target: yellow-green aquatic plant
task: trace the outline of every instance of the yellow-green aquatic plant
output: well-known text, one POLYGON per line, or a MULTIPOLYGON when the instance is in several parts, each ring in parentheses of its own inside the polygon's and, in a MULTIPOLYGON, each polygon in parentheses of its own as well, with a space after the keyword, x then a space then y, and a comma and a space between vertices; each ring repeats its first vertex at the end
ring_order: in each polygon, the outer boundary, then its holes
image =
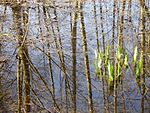
POLYGON ((102 63, 102 59, 103 57, 101 51, 98 52, 98 54, 95 50, 95 60, 94 64, 96 69, 96 73, 99 79, 100 79, 101 73, 102 63))
POLYGON ((109 60, 108 63, 108 67, 107 65, 108 69, 109 77, 109 82, 113 82, 114 80, 114 67, 110 62, 109 60))
POLYGON ((141 60, 137 61, 136 66, 136 71, 135 69, 136 77, 136 78, 140 78, 140 74, 143 66, 143 59, 142 58, 143 54, 142 51, 140 55, 140 59, 141 60))
POLYGON ((105 65, 107 65, 109 60, 110 52, 110 47, 109 45, 106 49, 105 56, 105 65))
POLYGON ((120 60, 121 58, 121 48, 118 48, 117 53, 117 59, 120 60))
POLYGON ((141 52, 140 56, 139 67, 141 71, 143 67, 143 57, 142 59, 143 53, 141 52))
POLYGON ((143 66, 143 59, 142 58, 143 54, 144 53, 140 52, 140 58, 138 61, 138 50, 137 45, 134 50, 134 56, 133 57, 135 70, 136 78, 140 78, 140 74, 142 70, 143 66))
POLYGON ((134 59, 133 57, 134 62, 134 66, 136 66, 137 62, 138 53, 137 46, 136 46, 134 50, 134 57, 133 55, 134 59))
POLYGON ((136 78, 140 78, 140 73, 141 71, 139 67, 139 62, 136 66, 135 74, 136 72, 136 78))
POLYGON ((117 64, 117 75, 118 73, 117 77, 119 77, 121 74, 121 66, 119 61, 117 64))
POLYGON ((125 69, 127 69, 128 65, 128 57, 127 53, 126 53, 124 48, 118 48, 116 55, 116 59, 115 60, 116 64, 114 66, 111 62, 111 59, 109 58, 110 56, 110 47, 109 45, 106 49, 105 53, 104 54, 100 51, 97 53, 95 50, 95 63, 96 73, 98 77, 99 78, 100 78, 102 74, 102 70, 100 69, 104 68, 101 66, 104 66, 105 69, 105 65, 107 67, 108 75, 108 82, 110 86, 113 85, 114 81, 115 71, 116 69, 116 81, 119 77, 120 78, 122 70, 125 69))
POLYGON ((125 54, 124 63, 124 67, 127 68, 128 66, 128 56, 126 52, 125 54))
POLYGON ((117 64, 117 76, 118 78, 121 74, 121 60, 122 52, 121 48, 118 48, 117 53, 117 62, 116 60, 117 64))

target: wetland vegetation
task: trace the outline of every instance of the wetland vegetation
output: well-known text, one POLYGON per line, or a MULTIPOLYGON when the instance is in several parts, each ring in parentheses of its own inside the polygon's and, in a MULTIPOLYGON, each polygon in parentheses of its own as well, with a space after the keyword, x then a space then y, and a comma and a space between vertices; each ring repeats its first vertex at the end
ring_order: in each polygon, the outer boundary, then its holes
POLYGON ((150 113, 150 0, 26 0, 0 0, 0 112, 3 113, 65 113, 145 113, 150 113))

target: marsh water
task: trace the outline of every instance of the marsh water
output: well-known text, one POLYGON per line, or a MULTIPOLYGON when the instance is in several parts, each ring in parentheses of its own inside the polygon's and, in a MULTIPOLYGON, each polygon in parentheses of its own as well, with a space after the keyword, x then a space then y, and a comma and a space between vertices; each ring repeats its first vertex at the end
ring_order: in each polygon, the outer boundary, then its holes
MULTIPOLYGON (((74 20, 75 13, 79 14, 81 10, 75 7, 75 2, 64 0, 56 0, 55 4, 51 2, 39 2, 31 1, 28 3, 24 3, 20 4, 18 12, 13 9, 14 5, 8 5, 0 4, 0 71, 0 84, 1 92, 6 93, 5 98, 1 98, 0 102, 0 112, 5 113, 16 112, 18 104, 17 101, 17 80, 18 54, 20 50, 19 39, 18 39, 20 31, 26 36, 26 45, 28 49, 28 54, 31 64, 29 62, 28 65, 33 65, 33 67, 29 69, 31 90, 31 113, 41 113, 54 112, 53 102, 50 94, 48 88, 52 91, 51 73, 53 76, 55 91, 55 96, 56 102, 60 107, 62 113, 66 113, 67 112, 72 113, 72 92, 68 93, 68 101, 66 101, 65 82, 67 76, 70 86, 70 91, 72 91, 73 86, 73 82, 72 82, 74 66, 73 65, 73 43, 72 38, 74 21, 76 21, 76 61, 76 100, 76 106, 77 113, 88 113, 88 91, 87 82, 85 61, 84 57, 82 33, 80 16, 77 16, 77 20, 74 20), (23 16, 27 15, 27 24, 24 26, 23 16), (59 52, 63 50, 63 58, 60 59, 59 52), (17 12, 20 16, 19 18, 15 15, 17 12), (51 61, 51 67, 49 60, 49 54, 51 61), (20 26, 22 30, 18 30, 19 26, 20 26), (63 68, 63 64, 65 64, 65 69, 63 68)), ((118 19, 121 11, 122 5, 121 0, 118 3, 115 10, 115 26, 113 29, 113 10, 114 4, 113 0, 98 0, 95 2, 88 0, 83 2, 83 6, 82 13, 83 11, 85 29, 86 33, 87 50, 89 65, 89 70, 91 79, 93 103, 94 108, 93 113, 102 113, 104 112, 109 113, 114 112, 113 93, 108 94, 107 89, 108 85, 106 80, 102 85, 102 80, 98 79, 94 64, 95 60, 95 50, 97 53, 97 38, 99 41, 99 46, 102 51, 105 43, 105 47, 112 46, 112 28, 115 32, 114 49, 115 52, 117 49, 117 41, 119 25, 118 19), (102 10, 99 8, 102 7, 102 10)), ((150 63, 150 52, 148 48, 150 47, 149 41, 150 29, 150 24, 149 17, 145 16, 146 20, 145 25, 145 29, 147 42, 146 53, 146 64, 145 68, 146 72, 145 77, 145 93, 143 96, 141 86, 137 83, 134 70, 133 60, 134 49, 137 45, 140 49, 140 5, 138 0, 132 0, 131 8, 127 0, 125 7, 123 33, 123 45, 127 52, 129 59, 129 67, 123 74, 123 84, 118 85, 117 109, 118 113, 150 113, 150 73, 149 69, 150 63)), ((149 1, 145 1, 149 12, 150 10, 150 5, 149 1)), ((105 76, 109 76, 107 72, 105 76)))

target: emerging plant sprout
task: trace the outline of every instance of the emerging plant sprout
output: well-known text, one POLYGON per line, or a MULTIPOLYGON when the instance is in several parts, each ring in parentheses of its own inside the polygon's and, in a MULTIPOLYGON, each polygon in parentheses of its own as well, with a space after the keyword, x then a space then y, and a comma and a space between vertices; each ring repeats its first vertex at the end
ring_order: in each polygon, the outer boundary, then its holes
POLYGON ((134 50, 134 58, 133 56, 134 63, 134 67, 137 63, 137 59, 138 55, 137 45, 134 50))
POLYGON ((106 67, 107 71, 106 74, 108 74, 108 81, 107 79, 109 87, 113 87, 113 84, 115 79, 114 79, 116 73, 116 75, 117 78, 116 79, 117 81, 120 77, 121 75, 122 77, 122 71, 126 71, 126 70, 128 67, 128 57, 127 53, 126 53, 124 48, 118 48, 116 55, 116 58, 114 62, 115 62, 115 65, 112 64, 111 62, 112 62, 110 58, 111 54, 110 56, 111 52, 109 51, 110 49, 109 45, 106 49, 105 53, 104 55, 101 51, 97 53, 95 50, 95 65, 97 77, 100 78, 102 74, 101 69, 106 67), (115 70, 117 72, 115 73, 115 70))

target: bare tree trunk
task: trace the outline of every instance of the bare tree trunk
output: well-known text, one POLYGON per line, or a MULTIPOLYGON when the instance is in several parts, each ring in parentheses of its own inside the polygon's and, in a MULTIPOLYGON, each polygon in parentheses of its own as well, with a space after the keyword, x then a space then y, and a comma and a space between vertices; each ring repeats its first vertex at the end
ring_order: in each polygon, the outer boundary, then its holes
POLYGON ((18 94, 19 92, 18 97, 18 112, 21 112, 22 104, 22 85, 23 79, 24 77, 24 101, 25 111, 26 113, 30 112, 30 71, 28 61, 29 57, 28 54, 27 41, 26 43, 27 36, 26 38, 27 32, 27 26, 26 28, 28 21, 28 12, 23 12, 23 20, 25 28, 24 29, 24 34, 23 31, 21 24, 22 25, 21 17, 22 7, 18 5, 17 5, 13 7, 14 18, 15 20, 17 33, 18 35, 19 51, 18 55, 19 59, 18 64, 18 73, 17 77, 18 83, 18 94), (22 76, 23 73, 23 77, 22 76))
POLYGON ((126 0, 122 0, 123 4, 122 2, 122 9, 119 22, 119 26, 118 37, 118 44, 119 48, 123 48, 123 33, 124 19, 124 12, 125 10, 126 0))
POLYGON ((72 27, 73 25, 72 32, 72 60, 73 70, 72 74, 73 86, 73 95, 72 93, 73 99, 73 113, 76 113, 76 45, 77 31, 77 21, 78 15, 77 11, 78 7, 78 1, 76 1, 75 5, 76 3, 75 10, 73 23, 72 27))
MULTIPOLYGON (((123 31, 124 27, 123 29, 124 25, 124 16, 125 12, 126 0, 122 0, 122 8, 120 16, 119 24, 118 39, 118 51, 122 50, 121 51, 122 53, 123 45, 123 31)), ((124 73, 120 74, 119 81, 120 79, 121 89, 121 93, 123 104, 123 112, 126 112, 125 105, 124 93, 123 89, 124 91, 123 84, 123 74, 124 73)), ((117 64, 118 62, 121 67, 123 63, 124 62, 121 62, 122 57, 121 59, 118 59, 121 61, 117 61, 117 64)), ((117 68, 119 68, 118 66, 117 68)), ((117 79, 116 80, 117 82, 117 79)))
POLYGON ((93 4, 94 16, 95 29, 96 35, 97 47, 98 53, 100 50, 98 49, 100 49, 99 45, 101 44, 99 44, 98 31, 97 18, 96 14, 97 16, 96 5, 95 0, 93 0, 93 4))
POLYGON ((102 0, 99 1, 100 5, 100 18, 101 24, 100 22, 101 30, 102 41, 103 49, 104 54, 105 52, 105 40, 104 31, 103 18, 103 11, 102 4, 102 0))
POLYGON ((128 3, 129 16, 129 22, 133 21, 132 20, 132 17, 131 19, 132 16, 132 12, 131 14, 132 10, 131 12, 132 2, 132 0, 129 0, 128 3))
POLYGON ((115 42, 115 23, 116 15, 115 17, 116 7, 116 2, 117 4, 116 0, 114 0, 113 7, 113 19, 112 32, 112 51, 113 63, 114 65, 115 55, 115 51, 114 53, 115 50, 114 48, 115 44, 114 46, 115 42))
POLYGON ((24 95, 24 101, 25 109, 26 113, 30 112, 30 71, 28 63, 28 60, 27 59, 29 58, 28 51, 27 47, 26 47, 23 49, 24 53, 22 57, 23 61, 23 66, 24 80, 25 89, 24 87, 25 90, 24 95))
POLYGON ((18 67, 17 71, 18 69, 17 74, 17 85, 18 89, 17 87, 18 91, 18 113, 19 113, 23 112, 21 111, 22 109, 22 103, 23 105, 22 98, 22 93, 23 83, 23 79, 22 66, 21 59, 19 54, 21 54, 20 52, 18 55, 18 67))
POLYGON ((114 72, 115 70, 114 75, 114 101, 113 99, 114 105, 114 113, 117 113, 117 64, 115 59, 114 70, 115 68, 114 72))
MULTIPOLYGON (((19 51, 17 56, 18 58, 17 77, 17 88, 18 92, 17 90, 18 96, 18 113, 21 113, 22 111, 23 97, 22 98, 23 92, 22 93, 23 85, 23 71, 22 62, 23 64, 22 59, 22 54, 23 54, 21 50, 21 48, 20 49, 20 51, 19 51)), ((23 36, 23 32, 20 20, 21 20, 21 7, 15 6, 17 7, 13 7, 12 11, 13 10, 14 23, 16 24, 16 28, 18 37, 18 42, 19 48, 20 46, 21 47, 23 41, 22 36, 23 36)))
POLYGON ((144 0, 139 0, 140 4, 141 8, 142 6, 143 14, 147 15, 147 16, 150 22, 150 14, 149 9, 146 5, 144 0))
POLYGON ((114 113, 117 113, 117 94, 116 83, 117 85, 116 80, 116 75, 117 77, 116 72, 116 68, 115 55, 115 51, 114 53, 115 49, 114 50, 115 46, 114 48, 115 44, 115 23, 116 15, 115 17, 116 8, 116 4, 117 4, 116 0, 114 0, 113 7, 113 20, 112 33, 112 52, 113 60, 114 70, 115 68, 114 75, 114 113))
POLYGON ((24 94, 24 104, 26 113, 30 112, 30 108, 31 110, 30 106, 31 102, 30 104, 30 71, 28 59, 29 59, 28 49, 27 45, 27 41, 28 27, 27 28, 28 24, 28 10, 24 11, 23 12, 23 16, 24 28, 24 32, 23 41, 25 42, 22 42, 22 49, 23 53, 22 58, 23 66, 24 82, 24 86, 25 84, 24 89, 25 89, 24 94))
MULTIPOLYGON (((122 7, 121 14, 118 16, 120 16, 119 20, 118 35, 118 49, 121 49, 122 51, 123 47, 123 33, 124 19, 124 15, 126 3, 126 0, 122 0, 122 7)), ((114 113, 117 113, 117 77, 116 68, 118 68, 116 65, 118 62, 118 60, 116 64, 115 62, 115 70, 114 83, 114 113)), ((125 106, 124 103, 125 103, 123 98, 123 106, 125 106)), ((122 83, 122 77, 120 77, 121 79, 121 85, 122 83)), ((123 86, 122 85, 121 88, 123 91, 123 86)), ((123 92, 122 90, 122 95, 123 97, 123 92)), ((121 65, 121 61, 120 64, 118 65, 121 65)))
POLYGON ((144 108, 145 104, 144 106, 145 91, 145 62, 146 64, 145 59, 145 48, 146 44, 145 31, 145 11, 144 6, 145 8, 144 3, 145 5, 145 0, 141 0, 140 2, 141 6, 141 45, 142 51, 141 49, 142 54, 141 57, 143 65, 142 66, 141 75, 141 79, 142 93, 141 108, 141 113, 144 113, 144 108))
POLYGON ((82 36, 82 42, 84 57, 85 66, 86 74, 87 81, 88 93, 88 107, 89 113, 93 113, 93 107, 92 92, 91 80, 90 73, 89 61, 88 54, 87 43, 86 38, 86 34, 84 20, 83 9, 82 2, 79 3, 80 15, 81 26, 82 36))
MULTIPOLYGON (((108 111, 109 113, 109 108, 108 95, 109 91, 107 90, 109 90, 108 86, 108 82, 107 79, 108 81, 106 74, 106 69, 107 65, 106 67, 107 63, 106 65, 106 59, 105 61, 106 57, 104 54, 104 68, 102 76, 103 77, 102 80, 102 84, 103 86, 104 84, 106 81, 106 84, 105 86, 102 87, 104 87, 103 89, 104 89, 103 93, 105 93, 105 89, 105 87, 106 86, 106 94, 104 95, 105 97, 104 98, 104 102, 105 112, 108 111)), ((105 55, 106 50, 105 52, 105 37, 104 33, 105 33, 104 29, 103 16, 103 11, 102 0, 99 0, 100 8, 100 18, 101 24, 100 22, 101 30, 102 43, 103 47, 103 52, 105 55)))

